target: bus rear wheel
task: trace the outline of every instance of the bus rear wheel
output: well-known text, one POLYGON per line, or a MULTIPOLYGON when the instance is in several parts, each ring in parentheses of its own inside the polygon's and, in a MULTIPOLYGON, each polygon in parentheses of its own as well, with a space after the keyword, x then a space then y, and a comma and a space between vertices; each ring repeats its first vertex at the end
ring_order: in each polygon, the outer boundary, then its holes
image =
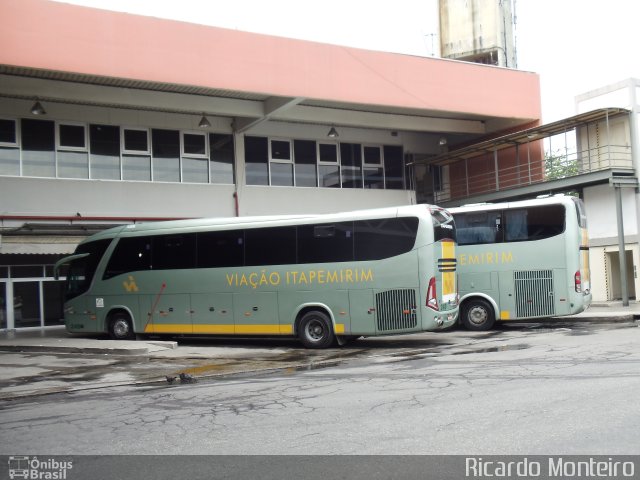
POLYGON ((461 318, 463 326, 468 330, 475 331, 486 331, 491 329, 495 322, 495 316, 493 308, 486 300, 480 299, 472 299, 465 301, 461 309, 461 318))
POLYGON ((135 337, 132 326, 131 318, 126 313, 118 312, 111 316, 109 323, 109 334, 112 339, 117 340, 123 340, 134 339, 135 337))
POLYGON ((319 311, 309 311, 303 315, 300 321, 298 332, 298 336, 302 344, 307 348, 312 348, 317 349, 322 348, 326 348, 332 345, 334 341, 334 335, 331 326, 330 318, 324 313, 319 311))

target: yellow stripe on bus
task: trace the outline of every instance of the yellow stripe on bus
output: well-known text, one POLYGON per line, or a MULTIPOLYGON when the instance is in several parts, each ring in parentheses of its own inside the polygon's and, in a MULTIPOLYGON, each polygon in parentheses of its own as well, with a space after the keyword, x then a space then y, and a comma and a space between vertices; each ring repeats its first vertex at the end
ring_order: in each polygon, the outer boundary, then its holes
MULTIPOLYGON (((442 273, 442 296, 452 295, 456 293, 456 283, 455 285, 456 276, 455 271, 446 271, 442 273)), ((441 241, 442 257, 444 259, 455 259, 455 243, 451 241, 441 241)))
MULTIPOLYGON (((145 327, 144 333, 202 334, 236 335, 293 335, 293 325, 263 324, 265 325, 255 324, 240 325, 226 324, 150 324, 145 327)), ((336 334, 343 334, 345 331, 345 324, 336 324, 334 328, 336 334)))

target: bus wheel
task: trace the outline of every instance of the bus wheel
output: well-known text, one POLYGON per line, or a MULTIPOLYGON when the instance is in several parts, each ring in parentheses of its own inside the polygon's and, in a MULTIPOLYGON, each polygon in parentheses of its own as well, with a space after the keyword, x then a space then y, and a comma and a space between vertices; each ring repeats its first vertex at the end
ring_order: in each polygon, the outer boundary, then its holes
POLYGON ((122 340, 133 339, 135 338, 130 317, 125 313, 119 312, 112 316, 109 322, 109 334, 112 339, 117 340, 122 340))
POLYGON ((495 322, 495 316, 493 308, 486 300, 480 299, 473 299, 465 301, 461 309, 461 319, 464 326, 467 330, 476 331, 483 331, 490 330, 493 326, 495 322))
POLYGON ((303 315, 299 325, 298 334, 300 340, 306 348, 326 348, 333 344, 334 338, 330 320, 328 316, 322 312, 318 311, 309 311, 303 315))

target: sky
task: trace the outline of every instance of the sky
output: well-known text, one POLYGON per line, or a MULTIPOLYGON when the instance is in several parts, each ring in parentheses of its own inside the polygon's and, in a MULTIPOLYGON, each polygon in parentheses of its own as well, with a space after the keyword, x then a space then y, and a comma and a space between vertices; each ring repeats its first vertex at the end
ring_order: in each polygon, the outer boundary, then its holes
MULTIPOLYGON (((360 48, 421 56, 439 56, 437 6, 436 0, 135 0, 64 0, 69 3, 240 30, 360 48)), ((543 123, 549 123, 575 114, 575 96, 630 78, 640 78, 640 0, 515 0, 516 22, 516 44, 518 68, 540 74, 543 123)))

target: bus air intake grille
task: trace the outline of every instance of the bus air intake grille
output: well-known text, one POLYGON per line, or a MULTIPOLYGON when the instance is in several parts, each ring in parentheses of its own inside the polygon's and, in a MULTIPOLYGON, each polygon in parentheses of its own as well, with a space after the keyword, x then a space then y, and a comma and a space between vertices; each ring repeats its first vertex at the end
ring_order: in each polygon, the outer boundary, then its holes
POLYGON ((415 328, 417 326, 416 303, 416 294, 414 289, 398 289, 381 292, 376 294, 377 327, 379 331, 406 330, 415 328))
POLYGON ((554 293, 553 274, 552 270, 540 270, 538 271, 515 271, 514 274, 516 313, 518 318, 545 316, 553 316, 555 313, 553 291, 554 293))

